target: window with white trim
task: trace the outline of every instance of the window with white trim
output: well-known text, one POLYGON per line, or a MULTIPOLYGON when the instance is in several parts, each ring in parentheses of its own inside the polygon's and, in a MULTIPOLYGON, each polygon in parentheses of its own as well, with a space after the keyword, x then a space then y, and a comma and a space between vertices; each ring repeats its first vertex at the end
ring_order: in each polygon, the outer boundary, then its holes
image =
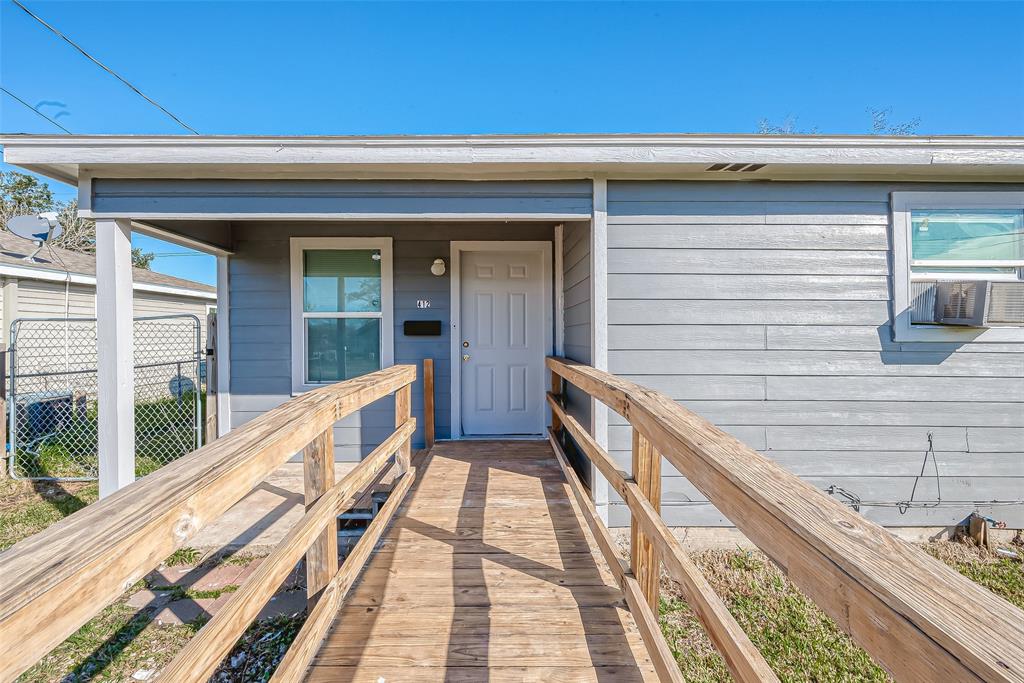
POLYGON ((292 358, 293 388, 297 391, 354 378, 391 365, 393 361, 391 238, 293 238, 291 245, 292 319, 292 358))
POLYGON ((957 301, 966 302, 969 289, 983 290, 994 300, 1017 302, 1024 289, 1024 192, 908 192, 892 194, 894 259, 895 333, 896 341, 1024 341, 1024 327, 1015 320, 997 320, 983 326, 957 326, 944 323, 937 314, 952 287, 957 301))

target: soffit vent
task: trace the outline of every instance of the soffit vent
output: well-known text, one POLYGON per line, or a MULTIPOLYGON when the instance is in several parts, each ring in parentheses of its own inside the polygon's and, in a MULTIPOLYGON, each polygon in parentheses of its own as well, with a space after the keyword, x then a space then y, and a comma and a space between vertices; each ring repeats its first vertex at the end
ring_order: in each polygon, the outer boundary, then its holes
POLYGON ((716 163, 706 168, 706 171, 713 172, 741 172, 746 173, 755 172, 765 167, 766 164, 746 163, 716 163))

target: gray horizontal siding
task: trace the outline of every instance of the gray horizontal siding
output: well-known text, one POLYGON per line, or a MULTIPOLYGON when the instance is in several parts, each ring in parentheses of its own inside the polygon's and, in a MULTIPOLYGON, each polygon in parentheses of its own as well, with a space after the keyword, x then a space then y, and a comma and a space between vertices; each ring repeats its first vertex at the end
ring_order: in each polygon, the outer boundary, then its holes
MULTIPOLYGON (((564 312, 564 356, 588 364, 592 363, 591 268, 591 232, 589 223, 568 223, 564 228, 562 249, 564 312)), ((566 410, 583 425, 589 428, 591 424, 592 410, 590 396, 568 384, 566 395, 566 410)), ((570 441, 567 450, 572 464, 588 487, 592 482, 590 468, 585 457, 575 451, 570 441)))
MULTIPOLYGON (((985 501, 1021 499, 1024 483, 1024 344, 899 344, 892 341, 889 193, 896 190, 940 189, 944 186, 874 183, 707 183, 614 181, 609 183, 609 370, 663 392, 822 489, 835 484, 876 505, 861 508, 866 517, 887 524, 908 526, 958 523, 977 507, 1015 526, 1024 526, 1024 506, 984 505, 985 501), (896 508, 895 503, 909 499, 917 482, 916 499, 930 501, 927 507, 896 508), (934 469, 937 465, 943 502, 939 505, 934 469)), ((666 520, 672 525, 730 525, 711 504, 666 462, 663 499, 666 520)), ((610 449, 622 467, 630 467, 630 428, 622 418, 613 414, 609 431, 610 449)), ((613 502, 610 523, 628 524, 628 510, 613 502)), ((1011 188, 972 186, 986 191, 1011 188)))
POLYGON ((251 214, 260 213, 293 214, 329 213, 348 214, 404 214, 413 217, 424 215, 492 214, 498 216, 524 214, 589 217, 591 210, 590 184, 583 181, 486 181, 482 182, 442 181, 269 180, 95 179, 93 183, 93 210, 100 213, 135 214, 251 214))
MULTIPOLYGON (((430 275, 429 268, 436 257, 450 258, 450 240, 552 240, 553 226, 539 223, 312 223, 234 223, 235 251, 229 260, 231 344, 231 397, 233 426, 238 426, 291 398, 291 369, 289 244, 290 237, 356 236, 360 237, 393 236, 394 301, 395 305, 395 363, 422 366, 423 358, 433 358, 435 371, 435 426, 437 438, 449 438, 451 431, 450 400, 450 272, 441 278, 430 275), (402 323, 413 320, 442 320, 442 335, 437 337, 405 337, 402 323), (416 299, 430 298, 431 309, 416 309, 416 299)), ((335 428, 335 458, 346 461, 359 460, 393 431, 393 399, 384 399, 339 422, 335 428)), ((418 448, 423 444, 423 409, 422 380, 418 379, 412 389, 413 414, 420 423, 413 441, 418 448)))

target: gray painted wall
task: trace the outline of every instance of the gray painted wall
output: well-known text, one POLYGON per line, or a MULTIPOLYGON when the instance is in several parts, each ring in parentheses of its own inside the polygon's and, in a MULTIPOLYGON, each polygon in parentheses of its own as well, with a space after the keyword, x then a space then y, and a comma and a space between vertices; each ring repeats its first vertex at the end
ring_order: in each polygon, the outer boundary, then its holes
POLYGON ((589 218, 592 204, 591 185, 586 181, 397 181, 317 180, 93 179, 93 211, 128 216, 141 214, 240 213, 308 214, 314 213, 369 214, 405 214, 414 219, 421 214, 493 214, 500 217, 523 213, 568 215, 589 218))
MULTIPOLYGON (((1024 505, 977 504, 971 501, 1024 499, 1024 344, 895 344, 891 338, 890 191, 943 189, 939 186, 868 183, 707 183, 609 181, 609 370, 666 393, 822 489, 835 484, 878 506, 861 507, 864 515, 880 523, 899 526, 956 524, 976 508, 1015 527, 1024 526, 1024 505), (942 504, 900 510, 898 500, 936 501, 941 487, 942 504), (941 478, 934 477, 933 453, 941 478)), ((729 525, 713 506, 666 462, 664 466, 663 515, 671 525, 729 525)), ((620 416, 612 414, 609 438, 612 453, 626 470, 630 465, 630 428, 620 416)), ((628 524, 628 511, 612 492, 611 524, 628 524)), ((946 185, 945 189, 1021 189, 1021 186, 976 188, 946 185)))
MULTIPOLYGON (((289 399, 291 394, 289 238, 294 237, 345 236, 361 237, 392 236, 394 240, 395 363, 421 363, 424 358, 434 358, 436 434, 439 439, 450 436, 450 272, 438 278, 428 272, 433 259, 442 257, 449 262, 451 240, 553 240, 553 225, 544 223, 420 223, 234 222, 232 229, 235 251, 229 262, 231 345, 231 403, 234 428, 289 399), (443 334, 438 337, 405 337, 402 327, 405 319, 441 319, 443 334), (430 298, 431 309, 416 309, 416 299, 430 298)), ((335 459, 350 462, 368 453, 394 430, 393 399, 382 400, 338 423, 335 429, 335 459)), ((422 386, 419 378, 412 389, 414 415, 422 426, 423 411, 422 386)), ((414 441, 417 448, 423 445, 422 427, 418 428, 414 441)))
MULTIPOLYGON (((591 231, 589 222, 566 223, 563 235, 564 350, 565 357, 588 364, 592 363, 591 341, 592 337, 591 298, 591 231)), ((589 429, 591 422, 591 401, 589 395, 570 384, 566 384, 566 409, 583 425, 589 429)), ((570 437, 566 436, 569 459, 585 483, 589 486, 592 480, 592 468, 586 458, 574 450, 570 437)))

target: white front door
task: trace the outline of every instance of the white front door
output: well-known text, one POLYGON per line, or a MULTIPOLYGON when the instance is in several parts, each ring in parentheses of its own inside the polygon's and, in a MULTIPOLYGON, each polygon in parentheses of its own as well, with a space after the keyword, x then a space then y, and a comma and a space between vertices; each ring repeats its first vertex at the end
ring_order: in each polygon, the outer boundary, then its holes
POLYGON ((467 436, 508 435, 537 435, 543 431, 544 405, 544 371, 545 315, 542 253, 526 251, 474 251, 463 253, 461 260, 461 360, 462 432, 467 436))

